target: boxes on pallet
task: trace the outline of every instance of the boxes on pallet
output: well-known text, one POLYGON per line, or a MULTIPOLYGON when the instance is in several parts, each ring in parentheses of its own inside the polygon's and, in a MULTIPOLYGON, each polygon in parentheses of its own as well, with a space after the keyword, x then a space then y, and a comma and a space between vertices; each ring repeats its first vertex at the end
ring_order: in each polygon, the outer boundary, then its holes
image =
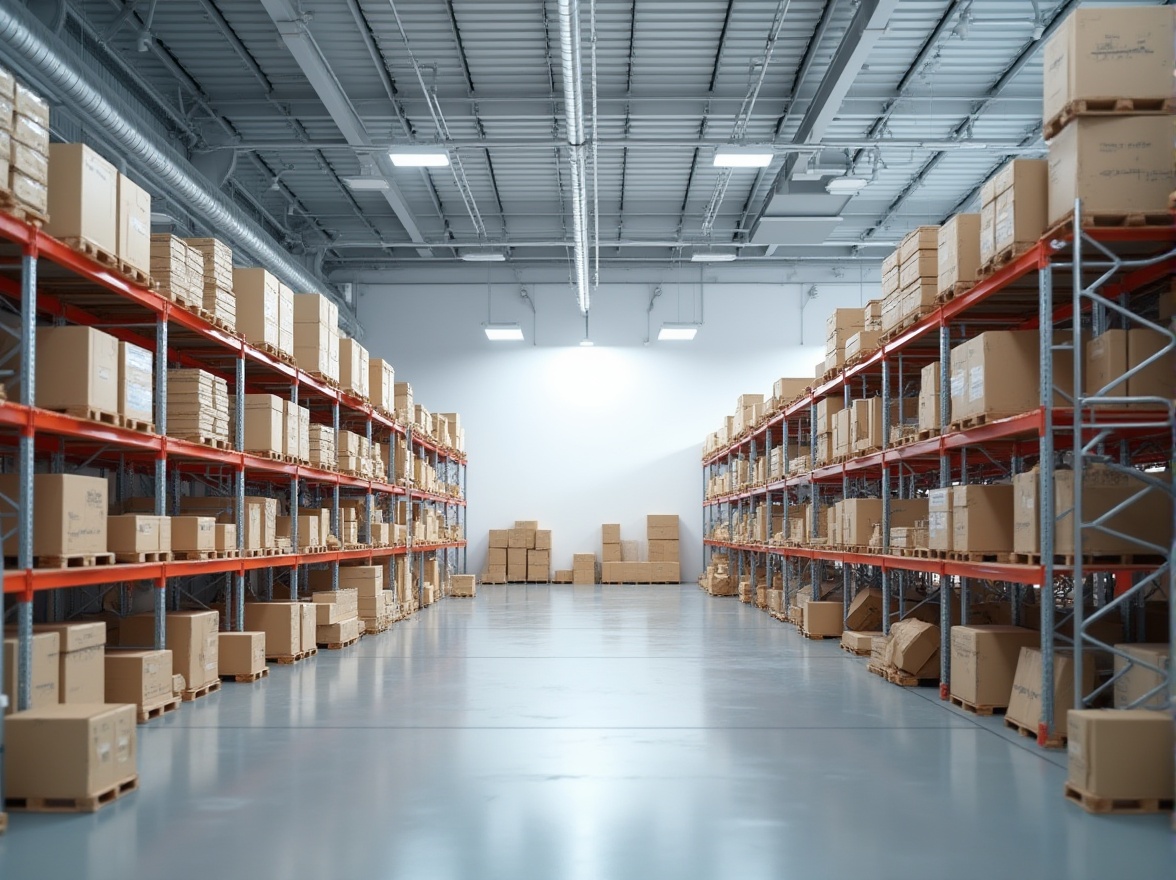
POLYGON ((946 487, 928 491, 928 546, 930 550, 951 551, 953 547, 954 528, 953 517, 952 487, 946 487))
MULTIPOLYGON (((215 611, 169 611, 165 619, 167 644, 173 655, 173 671, 183 675, 189 689, 195 690, 218 679, 218 640, 219 614, 215 611)), ((151 613, 128 616, 122 620, 119 635, 120 644, 125 647, 141 647, 155 644, 155 617, 151 613)))
POLYGON ((939 628, 932 624, 919 620, 907 619, 892 624, 890 632, 891 640, 888 649, 892 666, 914 678, 930 678, 939 676, 939 628))
POLYGON ((980 214, 960 214, 952 216, 937 232, 937 292, 946 292, 958 285, 966 285, 976 282, 981 263, 980 250, 980 214))
POLYGON ((366 399, 369 395, 369 381, 370 367, 369 354, 366 348, 356 341, 347 337, 341 337, 339 341, 339 381, 342 388, 366 399))
POLYGON ((172 549, 170 518, 145 514, 125 514, 107 516, 107 550, 115 554, 140 555, 168 552, 172 549))
MULTIPOLYGON (((1167 345, 1167 339, 1163 333, 1147 328, 1107 330, 1090 340, 1086 348, 1084 365, 1086 389, 1089 393, 1123 397, 1139 397, 1150 396, 1169 399, 1173 396, 1176 371, 1176 360, 1170 352, 1163 356, 1156 357, 1167 345), (1128 370, 1137 367, 1143 367, 1127 379, 1118 381, 1128 370)), ((1149 406, 1160 406, 1158 401, 1149 406)))
POLYGON ((339 351, 338 307, 324 296, 317 294, 294 294, 294 355, 300 367, 314 373, 318 373, 334 381, 339 381, 339 351))
POLYGON ((217 522, 214 528, 214 548, 219 552, 237 551, 237 533, 235 524, 217 522))
POLYGON ((1023 627, 999 625, 952 626, 950 633, 951 656, 950 677, 950 692, 953 697, 975 706, 1003 708, 1008 706, 1021 650, 1040 643, 1041 636, 1038 632, 1023 627))
MULTIPOLYGON (((1042 656, 1038 647, 1021 647, 1011 690, 1006 715, 1008 720, 1028 730, 1037 731, 1043 719, 1043 707, 1041 693, 1043 679, 1042 656)), ((1055 733, 1061 737, 1067 736, 1067 715, 1074 703, 1074 690, 1073 649, 1055 648, 1054 655, 1053 696, 1054 700, 1053 715, 1055 733)), ((1083 673, 1083 692, 1088 693, 1094 688, 1095 668, 1093 655, 1088 652, 1084 658, 1083 673)))
POLYGON ((281 453, 297 460, 302 460, 302 425, 306 422, 307 438, 307 450, 309 454, 309 434, 310 430, 309 415, 309 410, 283 398, 281 401, 283 422, 281 453))
POLYGON ((774 381, 773 386, 773 396, 781 405, 789 403, 793 400, 805 394, 812 381, 807 378, 781 378, 774 381))
POLYGON ((387 412, 394 412, 396 408, 395 385, 395 373, 391 364, 381 358, 369 358, 368 365, 369 376, 368 383, 368 390, 371 401, 374 406, 387 412))
POLYGON ((1009 553, 1013 551, 1013 486, 1009 484, 974 484, 954 486, 952 490, 952 551, 989 555, 1009 553))
POLYGON ((811 601, 804 604, 803 611, 803 628, 805 633, 816 636, 839 636, 843 630, 843 603, 839 601, 811 601))
POLYGON ((116 648, 105 652, 103 659, 104 691, 105 699, 113 703, 131 703, 142 709, 154 708, 174 698, 173 681, 173 654, 171 650, 141 650, 116 648))
POLYGON ((279 283, 277 278, 263 268, 233 268, 232 285, 236 301, 236 329, 254 346, 281 350, 279 314, 279 283))
POLYGON ((1098 798, 1131 800, 1172 799, 1174 792, 1174 767, 1173 724, 1169 714, 1150 710, 1089 709, 1069 711, 1068 720, 1068 784, 1083 793, 1098 798))
POLYGON ((981 190, 982 208, 987 196, 991 195, 991 204, 994 256, 1009 249, 1021 249, 1036 243, 1044 231, 1047 219, 1046 200, 1051 175, 1046 161, 1034 159, 1014 159, 1005 165, 981 190))
MULTIPOLYGON (((105 478, 65 474, 34 474, 33 479, 33 492, 36 502, 33 511, 33 556, 38 557, 56 557, 107 552, 107 512, 108 484, 105 478)), ((19 499, 19 476, 15 474, 0 475, 0 493, 10 499, 19 499)), ((16 529, 11 529, 3 536, 3 555, 15 557, 18 553, 16 529)))
MULTIPOLYGON (((61 635, 56 630, 34 633, 31 642, 32 647, 30 700, 28 708, 39 708, 60 703, 60 671, 61 635)), ((16 713, 17 683, 20 679, 21 669, 17 638, 5 637, 4 642, 4 672, 3 691, 9 697, 6 714, 16 713)))
MULTIPOLYGON (((52 183, 48 196, 49 219, 44 228, 47 233, 59 239, 82 241, 101 252, 114 257, 117 253, 118 235, 118 173, 115 167, 91 148, 83 144, 54 143, 49 146, 49 173, 52 183)), ((13 134, 20 136, 18 127, 13 134)))
POLYGON ((36 402, 39 407, 56 410, 77 410, 84 416, 87 409, 110 414, 118 413, 119 395, 119 344, 115 337, 94 328, 82 326, 40 327, 36 335, 36 402))
POLYGON ((136 712, 133 705, 90 703, 48 706, 19 713, 7 719, 5 725, 5 796, 10 799, 46 799, 81 800, 103 794, 137 776, 136 712))
POLYGON ((202 305, 203 287, 203 263, 201 255, 176 236, 164 233, 152 235, 150 239, 150 273, 154 281, 159 285, 161 293, 185 305, 198 306, 202 305))
POLYGON ((1137 708, 1147 708, 1162 709, 1167 703, 1167 685, 1170 663, 1170 647, 1165 643, 1115 644, 1115 650, 1122 653, 1114 656, 1114 705, 1116 709, 1137 708))
POLYGON ((279 281, 278 290, 278 341, 277 345, 280 352, 292 358, 294 357, 295 342, 294 335, 294 294, 291 288, 279 281))
POLYGON ((264 633, 265 654, 267 658, 290 657, 310 648, 302 645, 302 609, 305 603, 291 602, 246 602, 245 607, 245 627, 251 631, 259 631, 264 633))
POLYGON ((1043 63, 1043 122, 1048 126, 1074 101, 1105 102, 1089 109, 1100 109, 1122 99, 1149 99, 1157 104, 1172 97, 1172 74, 1174 65, 1173 34, 1176 12, 1172 7, 1120 6, 1109 8, 1081 8, 1071 12, 1045 44, 1043 63))
POLYGON ((832 454, 834 458, 841 458, 851 454, 853 445, 853 416, 852 409, 843 409, 834 414, 833 419, 832 442, 832 454))
MULTIPOLYGON (((244 418, 244 449, 249 452, 282 456, 287 446, 286 427, 286 401, 273 394, 260 393, 245 395, 243 404, 244 418)), ((298 424, 294 421, 290 423, 296 428, 298 424)))
MULTIPOLYGON (((990 419, 1029 412, 1039 407, 1039 335, 1036 330, 1023 331, 988 331, 953 348, 950 353, 951 417, 954 422, 983 415, 990 419)), ((1069 393, 1072 389, 1072 353, 1055 351, 1054 360, 1055 385, 1059 390, 1054 396, 1055 406, 1067 405, 1061 392, 1069 393)))
POLYGON ((154 402, 153 398, 154 382, 154 356, 149 350, 125 341, 118 341, 118 388, 117 413, 127 419, 149 423, 154 421, 154 402))
POLYGON ((188 554, 193 553, 203 553, 216 550, 216 518, 208 516, 177 516, 169 518, 171 548, 173 552, 188 554))
POLYGON ((59 636, 58 651, 58 696, 61 703, 87 703, 104 702, 104 689, 103 654, 106 641, 106 625, 100 622, 38 624, 34 628, 34 633, 55 633, 59 636))
POLYGON ((451 576, 450 580, 449 595, 455 597, 476 597, 476 578, 472 575, 456 574, 451 576))
POLYGON ((326 543, 326 538, 331 532, 331 508, 303 507, 299 509, 299 515, 315 518, 317 518, 317 532, 322 540, 321 543, 326 543))
POLYGON ((236 302, 233 290, 234 272, 232 250, 228 245, 214 238, 194 238, 185 240, 187 244, 201 255, 204 271, 201 307, 215 318, 231 327, 236 327, 236 302))
POLYGON ((527 549, 527 580, 533 582, 547 582, 550 578, 550 550, 535 550, 527 549))
POLYGON ((150 272, 151 254, 151 196, 146 190, 136 184, 125 175, 118 172, 116 181, 117 201, 117 216, 116 255, 122 264, 147 276, 150 272))
POLYGON ((241 632, 219 632, 218 651, 218 674, 222 676, 249 676, 261 673, 266 668, 265 632, 261 631, 241 632))
POLYGON ((595 554, 573 554, 572 583, 579 585, 588 585, 596 583, 596 559, 595 554))
POLYGON ((845 344, 844 355, 846 361, 850 361, 857 357, 868 354, 878 348, 881 334, 881 329, 875 330, 862 330, 849 337, 845 344))
POLYGON ((215 441, 228 444, 229 413, 227 384, 225 380, 201 369, 170 369, 168 373, 167 428, 169 436, 191 439, 201 442, 215 441))
POLYGON ((845 499, 835 505, 838 512, 838 530, 842 545, 853 547, 858 546, 863 547, 868 544, 875 524, 881 522, 882 514, 882 499, 864 498, 845 499))

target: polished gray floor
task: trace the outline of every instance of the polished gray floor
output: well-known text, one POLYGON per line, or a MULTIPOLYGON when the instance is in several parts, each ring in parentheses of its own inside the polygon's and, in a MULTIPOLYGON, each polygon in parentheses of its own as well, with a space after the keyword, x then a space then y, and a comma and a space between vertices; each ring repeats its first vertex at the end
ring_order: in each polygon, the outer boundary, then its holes
POLYGON ((709 598, 695 587, 484 587, 476 600, 446 599, 390 632, 292 667, 272 666, 269 678, 254 685, 232 685, 140 730, 141 791, 90 816, 14 815, 8 836, 0 837, 0 877, 132 880, 258 878, 481 880, 673 878, 931 880, 1176 877, 1176 857, 1167 817, 1091 817, 1063 801, 1064 754, 1042 752, 989 719, 977 719, 941 704, 931 690, 901 689, 876 678, 832 641, 814 642, 733 599, 709 598))

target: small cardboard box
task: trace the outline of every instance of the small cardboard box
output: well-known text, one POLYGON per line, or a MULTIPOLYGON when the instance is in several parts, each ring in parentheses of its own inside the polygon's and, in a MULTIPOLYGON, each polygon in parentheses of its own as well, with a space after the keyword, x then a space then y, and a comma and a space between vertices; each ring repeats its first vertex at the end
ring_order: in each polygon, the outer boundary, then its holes
POLYGON ((919 620, 909 619, 895 622, 890 628, 891 642, 890 648, 892 665, 910 675, 918 677, 938 653, 940 636, 939 627, 919 620))
POLYGON ((803 628, 806 633, 812 635, 835 636, 840 635, 843 631, 843 606, 841 601, 810 601, 803 606, 803 628))
POLYGON ((9 717, 5 723, 5 756, 6 798, 75 799, 100 794, 137 775, 136 713, 133 705, 90 703, 46 706, 9 717))
MULTIPOLYGON (((1037 730, 1042 720, 1042 704, 1041 691, 1043 680, 1042 657, 1039 648, 1023 647, 1020 652, 1016 671, 1010 695, 1006 718, 1030 730, 1037 730)), ((1057 648, 1054 653, 1054 725, 1056 734, 1064 737, 1067 733, 1067 714, 1074 703, 1073 686, 1074 682, 1073 653, 1071 649, 1057 648)), ((1093 691, 1095 672, 1094 655, 1088 651, 1084 658, 1083 673, 1083 693, 1093 691)))
MULTIPOLYGON (((32 660, 30 701, 29 708, 34 709, 53 705, 60 702, 60 634, 55 631, 35 633, 32 638, 32 660)), ((9 698, 6 715, 17 711, 17 684, 20 674, 18 643, 17 638, 4 638, 4 692, 9 698)))
MULTIPOLYGON (((219 614, 215 611, 169 611, 166 616, 166 638, 173 655, 173 672, 183 675, 189 689, 197 689, 216 680, 218 676, 218 640, 219 614)), ((120 644, 127 647, 154 646, 155 616, 149 613, 129 616, 123 619, 120 629, 120 644)))
POLYGON ((601 526, 602 534, 602 544, 619 544, 621 540, 620 533, 620 524, 604 524, 601 526))
POLYGON ((141 708, 153 708, 174 698, 173 683, 173 656, 171 650, 132 650, 114 649, 106 652, 104 659, 105 690, 106 698, 112 702, 132 703, 141 708))
POLYGON ((858 654, 872 653, 872 648, 875 638, 883 635, 879 631, 856 631, 847 629, 842 632, 841 645, 848 650, 858 654))
POLYGON ((130 419, 147 422, 153 422, 154 356, 148 349, 123 341, 118 341, 118 413, 130 419))
POLYGON ((936 360, 921 369, 921 380, 918 399, 918 427, 920 431, 931 430, 938 430, 941 424, 940 397, 940 362, 936 360))
POLYGON ((939 228, 937 246, 938 292, 948 291, 957 284, 972 283, 976 281, 981 263, 980 246, 980 214, 957 214, 939 228))
POLYGON ((266 668, 265 634, 262 630, 248 632, 225 632, 219 633, 218 655, 219 659, 219 676, 233 676, 237 675, 248 676, 262 672, 266 668))
POLYGON ((126 514, 107 517, 107 550, 116 554, 140 555, 157 553, 161 551, 160 531, 164 528, 168 529, 168 538, 170 542, 170 523, 168 518, 142 514, 126 514))
MULTIPOLYGON (((33 480, 35 503, 33 514, 33 555, 39 557, 61 556, 107 552, 108 535, 107 528, 108 484, 107 479, 69 474, 35 474, 33 480)), ((15 474, 0 475, 0 492, 11 499, 19 499, 19 476, 15 474)), ((16 556, 18 552, 16 530, 12 529, 4 536, 3 551, 6 556, 16 556)))
POLYGON ((1173 726, 1170 714, 1151 710, 1094 709, 1070 711, 1068 719, 1069 784, 1094 797, 1116 799, 1172 799, 1174 793, 1173 726))
POLYGON ((868 588, 861 591, 854 596, 850 604, 846 622, 847 629, 857 631, 871 631, 880 629, 882 622, 882 591, 872 588, 868 588))
POLYGON ((301 653, 302 611, 302 603, 292 602, 245 603, 245 626, 252 631, 262 631, 265 636, 265 650, 267 658, 289 657, 301 653))
POLYGON ((179 516, 170 518, 170 531, 171 547, 174 552, 189 553, 196 553, 216 550, 216 518, 208 516, 179 516))
POLYGON ((952 696, 976 706, 999 708, 1008 707, 1021 650, 1040 643, 1041 635, 1033 630, 1014 626, 981 625, 977 626, 953 626, 950 633, 951 643, 950 691, 952 696))
MULTIPOLYGON (((476 596, 477 581, 474 575, 462 574, 453 574, 450 579, 449 595, 456 597, 467 597, 471 598, 476 596)), ((570 573, 569 571, 567 581, 556 581, 558 582, 571 582, 570 573)))
POLYGON ((1114 704, 1116 709, 1137 708, 1151 708, 1162 709, 1167 703, 1167 678, 1170 673, 1170 653, 1168 644, 1164 643, 1115 644, 1115 649, 1130 655, 1134 659, 1163 671, 1158 673, 1137 663, 1129 663, 1124 657, 1116 655, 1114 659, 1114 671, 1116 678, 1114 686, 1114 704))
POLYGON ((1011 552, 1013 548, 1013 486, 1009 484, 963 485, 952 487, 952 550, 959 552, 991 553, 1011 552))
POLYGON ((314 637, 318 645, 338 645, 356 640, 360 633, 360 622, 358 617, 352 617, 332 624, 316 625, 314 637))
POLYGON ((81 144, 52 143, 49 147, 49 173, 52 185, 49 189, 49 221, 44 228, 45 232, 59 239, 82 239, 110 255, 117 255, 119 221, 118 172, 113 165, 88 146, 81 144))

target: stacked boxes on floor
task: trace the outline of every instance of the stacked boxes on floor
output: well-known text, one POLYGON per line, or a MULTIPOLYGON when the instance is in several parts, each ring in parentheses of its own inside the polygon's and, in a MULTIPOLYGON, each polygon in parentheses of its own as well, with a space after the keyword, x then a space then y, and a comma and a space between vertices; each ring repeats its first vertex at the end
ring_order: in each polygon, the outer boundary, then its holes
POLYGON ((167 419, 167 430, 169 436, 205 443, 229 443, 229 395, 226 381, 202 369, 169 369, 168 374, 167 419))
POLYGON ((591 554, 574 554, 571 582, 576 585, 591 585, 597 583, 597 574, 596 555, 591 554))
MULTIPOLYGON (((107 649, 104 655, 105 699, 114 702, 135 704, 140 722, 148 720, 155 711, 175 702, 177 696, 174 684, 173 655, 172 650, 136 649, 107 649)), ((188 686, 185 680, 181 691, 188 686)))
MULTIPOLYGON (((345 566, 340 571, 341 588, 336 591, 320 590, 313 592, 312 599, 316 615, 316 643, 321 646, 343 646, 356 640, 365 624, 360 621, 360 600, 358 588, 350 586, 343 588, 345 566)), ((378 620, 387 616, 383 607, 382 591, 376 586, 370 590, 376 593, 375 601, 365 602, 364 611, 370 613, 370 619, 378 620)), ((349 584, 362 582, 349 574, 349 584)), ((366 585, 371 583, 371 579, 361 581, 366 585)))
POLYGON ((200 253, 204 264, 204 283, 202 299, 202 308, 216 320, 224 323, 230 328, 236 328, 236 299, 234 293, 234 274, 232 250, 228 245, 214 238, 194 238, 187 240, 187 244, 200 253))
POLYGON ((509 530, 489 530, 487 562, 482 574, 481 579, 484 584, 502 584, 507 583, 509 550, 509 530))
POLYGON ((246 602, 245 607, 245 625, 248 630, 264 633, 264 647, 266 659, 294 659, 318 648, 315 641, 317 619, 315 606, 311 603, 297 602, 246 602))
MULTIPOLYGON (((169 611, 165 621, 167 643, 172 654, 172 672, 184 676, 187 692, 197 692, 219 680, 219 614, 215 611, 169 611)), ((153 614, 139 614, 123 618, 119 628, 119 638, 121 646, 142 649, 155 643, 155 618, 153 614)))
POLYGON ((204 262, 201 252, 191 247, 181 239, 171 234, 161 233, 151 235, 151 276, 159 286, 160 292, 174 301, 190 308, 203 308, 204 262))
POLYGON ((393 591, 384 589, 384 578, 385 566, 362 565, 358 566, 340 566, 339 571, 339 589, 355 590, 358 602, 358 614, 365 631, 376 632, 390 625, 395 614, 396 596, 393 591))
POLYGON ((608 584, 635 583, 680 583, 679 540, 679 524, 677 515, 648 515, 647 520, 647 544, 649 548, 648 560, 640 560, 636 551, 637 542, 624 542, 620 540, 620 526, 615 524, 602 525, 602 542, 603 560, 601 570, 601 583, 608 584), (627 543, 633 545, 627 554, 624 549, 627 543))
POLYGON ((26 86, 16 83, 11 73, 0 67, 0 188, 8 190, 15 207, 28 211, 36 218, 45 218, 49 210, 48 178, 49 174, 49 108, 46 101, 26 86))

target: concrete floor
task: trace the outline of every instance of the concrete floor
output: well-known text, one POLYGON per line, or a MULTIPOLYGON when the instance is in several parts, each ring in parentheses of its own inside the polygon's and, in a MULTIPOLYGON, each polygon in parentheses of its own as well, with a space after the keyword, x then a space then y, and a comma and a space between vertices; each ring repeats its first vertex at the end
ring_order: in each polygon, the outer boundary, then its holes
POLYGON ((90 816, 16 814, 0 845, 0 878, 156 880, 255 878, 482 880, 671 878, 935 880, 1176 877, 1176 856, 1167 817, 1090 817, 1062 799, 1065 754, 1043 752, 990 719, 976 719, 942 704, 930 689, 902 689, 881 681, 831 641, 813 642, 734 599, 709 598, 695 587, 510 587, 485 587, 477 600, 445 600, 389 633, 292 667, 272 666, 270 677, 254 685, 236 684, 139 729, 141 791, 90 816))

